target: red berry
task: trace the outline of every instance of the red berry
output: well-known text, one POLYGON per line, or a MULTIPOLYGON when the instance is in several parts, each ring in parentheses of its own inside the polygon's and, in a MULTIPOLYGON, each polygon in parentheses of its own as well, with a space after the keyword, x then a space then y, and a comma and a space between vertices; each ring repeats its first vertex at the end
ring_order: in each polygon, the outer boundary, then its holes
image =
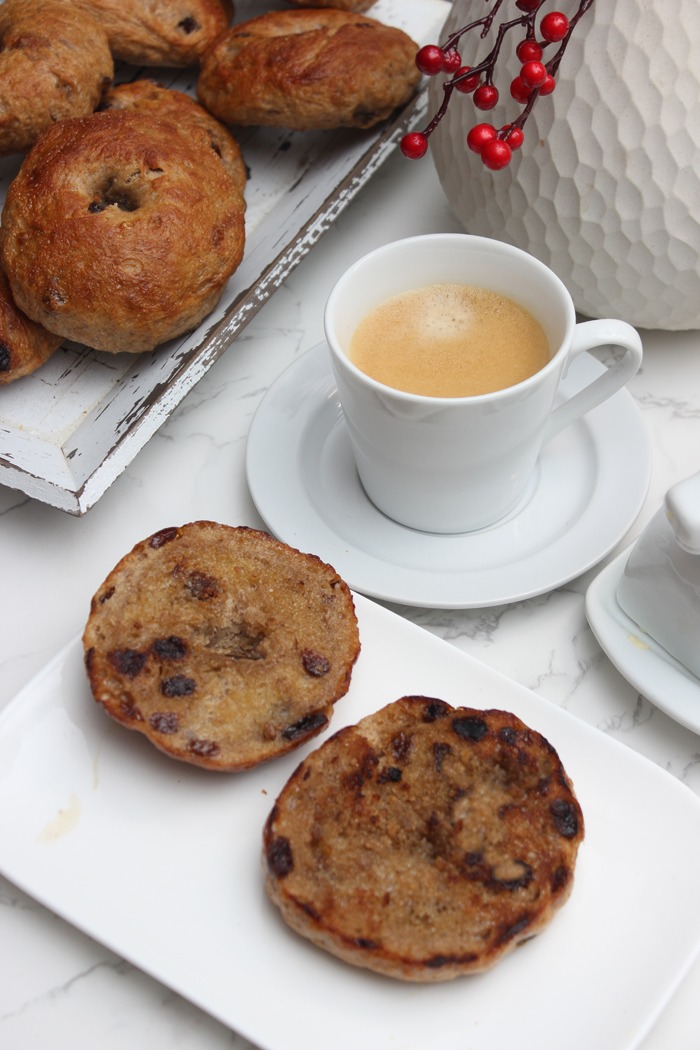
POLYGON ((516 0, 515 6, 522 11, 529 13, 537 9, 543 0, 516 0))
POLYGON ((484 122, 473 127, 467 135, 467 146, 475 153, 480 154, 483 148, 486 143, 495 139, 497 135, 496 129, 490 124, 484 122))
POLYGON ((478 87, 474 93, 474 105, 481 110, 489 110, 495 107, 499 98, 499 91, 492 85, 485 84, 478 87))
POLYGON ((558 11, 554 11, 545 15, 540 22, 540 31, 544 39, 548 42, 557 42, 563 39, 569 28, 569 21, 565 14, 558 11))
POLYGON ((526 104, 529 100, 532 90, 532 88, 519 76, 514 78, 510 86, 510 94, 518 103, 526 104))
POLYGON ((436 45, 426 45, 418 51, 415 59, 416 65, 421 73, 430 76, 435 75, 443 70, 444 53, 440 47, 436 45))
POLYGON ((522 63, 533 60, 538 62, 542 57, 542 49, 538 43, 532 39, 524 39, 517 47, 516 52, 517 56, 522 63))
POLYGON ((448 74, 456 73, 461 68, 461 57, 459 53, 456 49, 452 49, 443 53, 443 71, 448 74))
POLYGON ((497 138, 485 143, 481 151, 481 159, 485 166, 492 170, 500 170, 506 167, 510 162, 512 155, 511 147, 504 141, 497 138))
POLYGON ((555 78, 549 74, 548 74, 545 80, 539 89, 539 94, 542 96, 547 95, 553 92, 556 86, 555 78))
POLYGON ((400 142, 400 148, 405 157, 409 159, 419 159, 424 156, 428 148, 428 139, 426 135, 420 132, 412 132, 405 135, 400 142))
POLYGON ((456 76, 464 79, 455 80, 455 88, 462 93, 469 93, 475 90, 479 83, 479 74, 471 76, 466 75, 470 72, 471 67, 467 66, 463 66, 456 72, 456 76))
POLYGON ((502 130, 506 132, 504 139, 512 150, 520 148, 522 146, 524 139, 524 134, 521 128, 508 125, 506 125, 502 130))
POLYGON ((545 66, 542 62, 532 60, 523 64, 520 73, 520 77, 530 88, 538 88, 543 84, 548 74, 545 66))

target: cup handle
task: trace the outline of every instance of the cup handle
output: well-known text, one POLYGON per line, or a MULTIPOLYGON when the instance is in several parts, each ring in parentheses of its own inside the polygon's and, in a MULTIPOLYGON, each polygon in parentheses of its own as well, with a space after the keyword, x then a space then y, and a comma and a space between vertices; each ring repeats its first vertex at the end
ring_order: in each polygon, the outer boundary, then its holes
POLYGON ((602 319, 577 323, 566 367, 570 367, 572 361, 583 352, 599 346, 612 345, 624 348, 625 353, 611 364, 605 372, 554 410, 548 419, 544 441, 549 441, 566 426, 620 390, 637 371, 642 361, 642 345, 640 336, 632 326, 622 320, 602 319))

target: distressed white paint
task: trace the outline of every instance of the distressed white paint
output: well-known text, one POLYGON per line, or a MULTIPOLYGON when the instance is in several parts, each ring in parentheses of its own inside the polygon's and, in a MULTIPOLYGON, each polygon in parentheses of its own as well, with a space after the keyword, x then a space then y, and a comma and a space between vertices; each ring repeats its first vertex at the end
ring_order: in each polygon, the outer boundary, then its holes
MULTIPOLYGON (((246 253, 216 309, 196 331, 144 355, 113 355, 62 347, 42 369, 0 390, 0 482, 70 513, 82 514, 94 504, 221 354, 228 349, 265 301, 381 165, 404 132, 426 109, 422 93, 389 123, 368 131, 290 132, 264 128, 235 130, 251 177, 247 185, 246 253)), ((370 13, 381 21, 403 28, 420 42, 435 38, 450 6, 445 0, 380 0, 370 13)), ((194 95, 196 75, 191 69, 175 75, 173 71, 120 69, 118 80, 144 76, 194 95)), ((0 204, 21 159, 10 158, 0 163, 0 204)), ((241 0, 236 6, 237 22, 262 10, 256 0, 241 0)), ((265 4, 267 9, 285 4, 265 4)))

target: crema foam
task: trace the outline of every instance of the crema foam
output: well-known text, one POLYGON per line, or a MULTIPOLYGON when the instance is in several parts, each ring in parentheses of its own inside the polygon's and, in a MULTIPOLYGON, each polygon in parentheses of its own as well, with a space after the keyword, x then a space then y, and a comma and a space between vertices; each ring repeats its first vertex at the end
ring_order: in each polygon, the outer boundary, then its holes
POLYGON ((396 389, 416 394, 448 398, 471 396, 500 390, 517 384, 540 370, 549 361, 550 351, 543 328, 530 312, 511 299, 489 289, 459 284, 435 284, 400 293, 371 310, 360 322, 351 339, 348 356, 357 367, 375 380, 396 389))

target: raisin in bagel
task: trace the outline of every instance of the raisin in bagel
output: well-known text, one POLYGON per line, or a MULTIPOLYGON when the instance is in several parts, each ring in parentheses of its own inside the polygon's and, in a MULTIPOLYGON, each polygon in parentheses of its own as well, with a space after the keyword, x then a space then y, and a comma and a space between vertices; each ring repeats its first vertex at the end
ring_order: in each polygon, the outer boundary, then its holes
POLYGON ((146 735, 152 743, 172 757, 214 770, 239 771, 290 751, 323 730, 331 719, 334 703, 346 693, 360 644, 352 594, 334 570, 313 555, 304 554, 259 531, 202 521, 162 530, 139 544, 120 561, 94 596, 83 640, 87 672, 94 697, 115 720, 146 735))
POLYGON ((195 65, 204 51, 229 24, 233 9, 232 3, 227 0, 63 0, 98 20, 107 35, 112 53, 117 58, 135 65, 181 67, 195 65))
POLYGON ((123 83, 105 90, 99 110, 120 109, 135 109, 177 123, 181 129, 187 128, 188 134, 196 136, 218 156, 240 192, 244 194, 247 178, 247 173, 238 143, 226 128, 191 97, 180 91, 163 87, 147 79, 138 79, 129 83, 123 83))
POLYGON ((224 122, 239 125, 268 125, 300 130, 352 127, 367 128, 384 119, 410 98, 420 77, 415 64, 416 44, 402 31, 362 15, 328 9, 271 12, 236 25, 224 32, 202 58, 196 92, 208 110, 224 122))
POLYGON ((509 712, 454 707, 427 697, 404 697, 355 725, 338 731, 300 764, 278 797, 264 830, 263 865, 267 892, 291 928, 340 959, 391 977, 420 982, 442 981, 488 969, 516 946, 543 929, 570 894, 577 852, 583 836, 583 817, 568 778, 551 744, 509 712))
POLYGON ((101 350, 142 352, 194 328, 212 310, 243 254, 245 202, 213 150, 171 122, 132 109, 110 111, 62 121, 44 132, 24 160, 7 193, 0 229, 0 263, 8 278, 16 304, 26 315, 59 336, 101 350))
POLYGON ((45 128, 64 118, 87 115, 96 108, 104 85, 113 77, 113 63, 106 35, 96 20, 60 0, 6 0, 0 6, 0 155, 26 151, 45 128))
POLYGON ((60 345, 62 340, 28 318, 16 307, 6 277, 0 269, 0 385, 4 385, 31 373, 40 367, 60 345))

